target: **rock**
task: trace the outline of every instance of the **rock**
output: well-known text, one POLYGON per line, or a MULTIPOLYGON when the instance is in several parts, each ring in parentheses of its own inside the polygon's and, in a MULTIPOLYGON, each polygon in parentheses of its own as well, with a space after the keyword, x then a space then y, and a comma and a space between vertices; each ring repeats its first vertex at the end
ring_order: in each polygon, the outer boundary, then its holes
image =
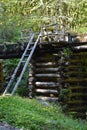
POLYGON ((0 130, 22 130, 17 128, 16 128, 6 123, 0 123, 0 130))

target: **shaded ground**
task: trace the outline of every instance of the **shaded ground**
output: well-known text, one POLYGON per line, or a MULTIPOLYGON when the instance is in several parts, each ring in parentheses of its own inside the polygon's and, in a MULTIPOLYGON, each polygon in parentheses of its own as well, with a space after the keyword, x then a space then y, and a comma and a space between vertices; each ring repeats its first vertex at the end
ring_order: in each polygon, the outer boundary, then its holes
POLYGON ((18 129, 9 125, 6 123, 0 123, 0 130, 21 130, 19 129, 18 129))

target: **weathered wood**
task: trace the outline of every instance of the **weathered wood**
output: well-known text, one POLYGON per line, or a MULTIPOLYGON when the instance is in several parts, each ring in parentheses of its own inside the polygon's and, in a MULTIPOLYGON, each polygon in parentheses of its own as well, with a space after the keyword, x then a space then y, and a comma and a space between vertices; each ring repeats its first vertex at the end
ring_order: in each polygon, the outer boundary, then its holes
POLYGON ((36 89, 36 92, 47 93, 59 93, 57 92, 59 91, 55 90, 50 89, 52 90, 46 89, 36 89))
POLYGON ((80 105, 84 105, 86 102, 87 101, 79 100, 74 101, 76 100, 72 101, 68 101, 67 104, 71 105, 75 104, 75 105, 79 104, 80 105))
POLYGON ((43 95, 49 97, 50 96, 51 97, 55 97, 59 95, 57 91, 58 90, 50 90, 42 89, 44 90, 40 89, 36 89, 35 92, 36 90, 36 97, 38 95, 39 96, 43 95))
POLYGON ((68 83, 68 87, 69 91, 68 100, 66 104, 68 105, 68 110, 66 111, 71 112, 75 112, 77 113, 76 116, 78 115, 78 117, 86 118, 86 109, 87 101, 86 103, 87 97, 87 86, 86 88, 87 80, 87 73, 84 68, 86 67, 86 61, 84 64, 84 62, 86 58, 87 52, 80 51, 76 50, 78 51, 73 51, 73 52, 70 57, 69 59, 69 63, 67 67, 66 65, 65 68, 67 68, 67 72, 66 70, 65 75, 68 75, 68 77, 66 76, 67 77, 63 80, 65 84, 68 83))
POLYGON ((24 51, 27 44, 20 43, 22 44, 10 44, 0 45, 0 58, 5 59, 16 58, 20 58, 23 52, 24 51))
POLYGON ((70 85, 69 88, 72 90, 78 90, 82 91, 83 90, 87 90, 87 85, 85 83, 84 87, 82 84, 82 86, 78 85, 80 86, 74 86, 70 85))
POLYGON ((52 53, 46 52, 46 49, 45 51, 44 49, 45 53, 42 52, 42 50, 39 50, 33 58, 33 60, 34 60, 32 65, 33 65, 34 75, 33 75, 31 71, 30 74, 31 77, 36 79, 36 82, 35 80, 34 85, 32 82, 32 85, 36 86, 35 87, 35 95, 37 96, 44 95, 42 96, 52 97, 50 96, 58 97, 58 93, 60 92, 61 83, 59 82, 61 82, 60 77, 60 73, 57 71, 59 71, 61 67, 58 67, 58 61, 60 57, 61 59, 61 56, 59 52, 55 53, 54 52, 52 53), (54 92, 57 91, 57 93, 54 92))
POLYGON ((87 72, 86 74, 82 74, 80 71, 78 76, 78 73, 73 72, 75 73, 70 73, 66 74, 68 73, 64 74, 64 76, 69 78, 70 76, 71 78, 74 77, 80 79, 86 78, 87 76, 87 72))
POLYGON ((39 72, 44 72, 42 71, 49 72, 56 72, 60 69, 56 68, 36 68, 36 70, 34 71, 39 72))
MULTIPOLYGON (((61 41, 57 42, 53 41, 49 42, 45 41, 47 42, 39 43, 40 44, 43 46, 44 45, 48 46, 49 44, 60 48, 61 47, 67 47, 72 48, 73 47, 80 46, 87 45, 87 42, 78 42, 68 43, 65 41, 61 41)), ((73 49, 75 49, 74 47, 73 49)), ((77 48, 76 47, 76 49, 77 49, 77 48)), ((85 48, 84 47, 84 49, 85 49, 85 48)))
POLYGON ((81 58, 83 54, 84 56, 87 55, 87 52, 76 52, 75 54, 75 52, 71 54, 70 57, 70 59, 73 55, 75 59, 76 57, 77 56, 81 56, 81 58))
POLYGON ((62 77, 58 74, 35 74, 36 77, 49 77, 50 79, 50 77, 54 78, 58 78, 62 77))
POLYGON ((43 68, 48 67, 48 68, 51 67, 57 67, 57 64, 54 62, 48 62, 46 63, 36 63, 35 66, 38 67, 42 68, 43 66, 43 68))
POLYGON ((76 71, 73 69, 75 69, 79 70, 77 69, 81 70, 81 68, 80 64, 75 64, 77 65, 73 64, 72 64, 68 63, 71 65, 67 65, 62 68, 64 68, 69 70, 70 71, 74 71, 72 70, 76 71))
POLYGON ((78 65, 77 64, 81 65, 79 64, 83 63, 83 59, 71 59, 69 64, 73 65, 72 64, 78 65))
POLYGON ((45 101, 54 102, 58 102, 58 96, 57 98, 55 97, 50 97, 40 96, 36 96, 36 99, 45 101))
POLYGON ((50 56, 52 57, 40 58, 38 57, 35 61, 40 63, 41 62, 50 62, 48 61, 52 62, 59 59, 61 57, 55 56, 50 56))
POLYGON ((55 89, 59 90, 61 86, 61 84, 57 82, 36 82, 35 84, 36 88, 45 89, 43 88, 54 89, 55 91, 55 89))
MULTIPOLYGON (((20 58, 27 45, 27 43, 16 43, 14 44, 8 44, 0 45, 0 58, 4 59, 11 58, 20 58)), ((78 50, 78 51, 81 50, 87 50, 87 47, 85 46, 81 47, 83 46, 81 45, 87 45, 87 42, 83 42, 75 43, 70 44, 63 41, 64 42, 54 42, 46 43, 48 42, 40 43, 41 47, 42 45, 42 51, 45 46, 45 48, 44 52, 46 52, 46 47, 49 53, 49 49, 50 50, 54 48, 55 51, 54 52, 61 47, 68 47, 73 48, 71 47, 78 46, 82 46, 80 47, 78 48, 80 49, 74 48, 73 49, 73 51, 78 50), (56 45, 56 49, 55 47, 56 45)), ((38 50, 39 46, 39 44, 37 48, 38 50)))
POLYGON ((73 97, 80 97, 78 96, 83 97, 87 96, 87 93, 85 93, 79 92, 81 93, 77 92, 78 93, 74 92, 76 93, 72 93, 68 96, 73 97))
POLYGON ((81 83, 82 82, 86 82, 87 84, 87 78, 82 79, 76 78, 72 78, 74 77, 70 78, 62 81, 65 82, 70 82, 68 83, 73 82, 77 82, 81 83))

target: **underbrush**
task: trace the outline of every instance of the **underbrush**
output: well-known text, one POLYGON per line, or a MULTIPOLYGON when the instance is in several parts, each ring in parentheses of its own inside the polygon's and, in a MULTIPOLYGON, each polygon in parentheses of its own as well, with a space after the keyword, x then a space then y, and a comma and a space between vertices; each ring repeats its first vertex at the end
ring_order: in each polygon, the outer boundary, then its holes
POLYGON ((45 103, 41 103, 35 99, 31 100, 27 98, 23 98, 16 96, 1 96, 0 99, 0 122, 6 122, 11 125, 17 127, 22 129, 20 130, 87 130, 87 126, 86 121, 79 120, 75 120, 62 114, 61 110, 59 106, 45 103))

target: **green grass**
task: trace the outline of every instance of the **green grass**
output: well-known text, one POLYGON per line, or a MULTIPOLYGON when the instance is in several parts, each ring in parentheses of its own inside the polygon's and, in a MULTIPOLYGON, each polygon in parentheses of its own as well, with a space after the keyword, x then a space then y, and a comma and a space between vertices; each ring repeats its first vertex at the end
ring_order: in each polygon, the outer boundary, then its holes
POLYGON ((31 100, 27 98, 23 98, 16 96, 4 96, 6 97, 1 96, 0 99, 0 122, 4 122, 4 121, 8 123, 13 126, 20 128, 22 128, 22 130, 87 130, 87 126, 86 121, 77 120, 73 120, 72 118, 66 116, 61 112, 60 107, 59 107, 55 105, 47 105, 47 106, 41 103, 40 103, 36 100, 31 100))

